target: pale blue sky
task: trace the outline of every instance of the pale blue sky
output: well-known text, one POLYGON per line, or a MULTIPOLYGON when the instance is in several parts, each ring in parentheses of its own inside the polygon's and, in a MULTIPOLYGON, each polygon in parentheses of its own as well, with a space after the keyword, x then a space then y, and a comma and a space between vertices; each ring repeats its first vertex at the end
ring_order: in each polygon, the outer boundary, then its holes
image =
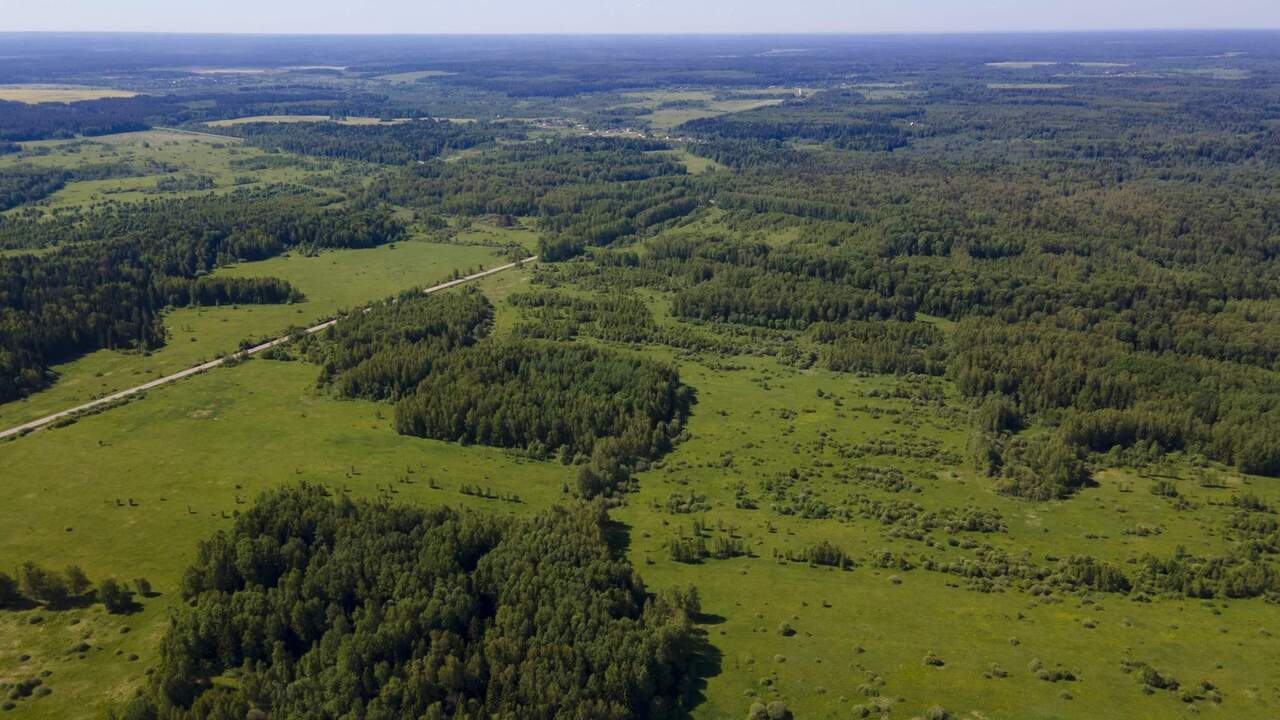
POLYGON ((1280 28, 1280 0, 374 0, 0 0, 0 30, 232 32, 353 33, 642 33, 940 32, 1202 28, 1280 28))

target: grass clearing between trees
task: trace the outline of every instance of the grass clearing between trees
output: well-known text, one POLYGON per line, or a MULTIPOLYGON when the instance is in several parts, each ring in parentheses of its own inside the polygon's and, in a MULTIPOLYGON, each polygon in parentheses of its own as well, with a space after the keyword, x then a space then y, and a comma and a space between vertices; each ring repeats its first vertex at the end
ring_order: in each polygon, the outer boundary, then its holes
POLYGON ((9 427, 175 372, 237 349, 243 340, 278 336, 293 326, 305 326, 345 309, 355 308, 409 289, 433 285, 458 268, 490 267, 501 264, 490 249, 476 246, 448 245, 413 240, 379 248, 328 251, 311 258, 298 254, 220 269, 217 274, 235 277, 281 277, 296 285, 307 296, 304 302, 293 304, 179 308, 168 311, 165 317, 169 336, 166 345, 150 353, 101 350, 54 368, 59 377, 53 386, 19 401, 0 405, 0 424, 9 427))

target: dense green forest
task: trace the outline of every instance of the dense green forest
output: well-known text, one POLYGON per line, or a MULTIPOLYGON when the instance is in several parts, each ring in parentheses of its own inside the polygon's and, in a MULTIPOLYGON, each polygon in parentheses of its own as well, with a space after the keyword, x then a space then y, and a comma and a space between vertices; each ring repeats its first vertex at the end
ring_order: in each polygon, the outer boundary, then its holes
POLYGON ((191 603, 175 617, 162 642, 161 661, 143 693, 111 714, 118 719, 258 717, 366 718, 450 717, 593 718, 680 718, 697 643, 690 618, 700 610, 695 592, 668 591, 650 595, 628 563, 615 558, 607 542, 603 509, 585 504, 553 509, 528 520, 511 521, 446 509, 424 510, 329 497, 320 487, 303 486, 266 495, 228 531, 205 541, 183 580, 182 594, 191 603), (233 687, 214 679, 234 678, 233 687))

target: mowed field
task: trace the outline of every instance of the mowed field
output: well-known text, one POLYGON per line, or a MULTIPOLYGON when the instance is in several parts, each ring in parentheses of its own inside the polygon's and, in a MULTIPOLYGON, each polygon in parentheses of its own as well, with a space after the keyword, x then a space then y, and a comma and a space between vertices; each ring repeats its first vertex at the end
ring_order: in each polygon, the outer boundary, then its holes
POLYGON ((125 90, 71 85, 37 84, 15 84, 13 85, 0 85, 0 100, 16 101, 31 104, 53 102, 67 103, 94 99, 132 97, 139 93, 125 90))

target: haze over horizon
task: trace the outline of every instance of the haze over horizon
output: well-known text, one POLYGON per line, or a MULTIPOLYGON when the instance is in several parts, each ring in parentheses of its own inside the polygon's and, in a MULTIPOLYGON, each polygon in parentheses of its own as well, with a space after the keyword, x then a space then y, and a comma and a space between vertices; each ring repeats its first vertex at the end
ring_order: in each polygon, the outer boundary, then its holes
POLYGON ((283 0, 268 4, 239 0, 198 7, 151 0, 121 0, 107 4, 93 0, 52 0, 40 4, 0 0, 0 16, 7 18, 0 32, 149 32, 406 34, 601 34, 719 33, 772 34, 835 33, 940 33, 1139 30, 1280 29, 1280 4, 1269 0, 1225 0, 1210 5, 1196 0, 1138 0, 1122 3, 1099 0, 1015 2, 1011 0, 872 0, 852 4, 835 0, 800 0, 783 4, 768 0, 714 0, 697 4, 670 0, 628 0, 621 2, 566 0, 552 4, 499 0, 474 0, 468 4, 387 0, 375 3, 354 3, 335 0, 283 0))

